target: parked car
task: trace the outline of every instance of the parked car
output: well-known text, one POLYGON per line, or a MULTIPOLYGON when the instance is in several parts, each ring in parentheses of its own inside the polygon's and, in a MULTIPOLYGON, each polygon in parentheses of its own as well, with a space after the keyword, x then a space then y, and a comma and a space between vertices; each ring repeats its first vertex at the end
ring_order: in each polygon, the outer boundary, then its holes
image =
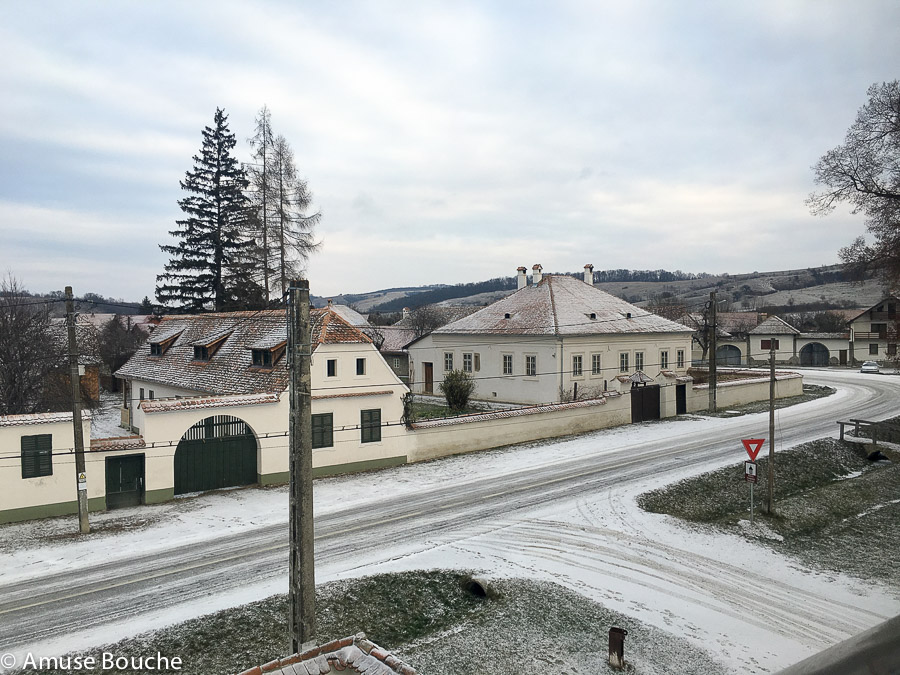
POLYGON ((879 373, 880 371, 879 367, 877 363, 873 361, 865 361, 862 365, 860 371, 862 373, 879 373))

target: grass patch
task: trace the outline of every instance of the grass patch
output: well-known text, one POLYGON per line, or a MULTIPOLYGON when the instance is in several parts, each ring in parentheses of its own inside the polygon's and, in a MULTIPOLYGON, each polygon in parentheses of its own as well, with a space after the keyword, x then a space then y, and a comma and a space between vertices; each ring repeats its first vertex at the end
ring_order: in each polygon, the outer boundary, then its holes
POLYGON ((756 509, 754 529, 748 528, 749 488, 743 477, 743 462, 711 472, 639 496, 638 504, 647 511, 668 514, 691 522, 744 531, 777 550, 798 557, 811 568, 846 573, 866 579, 880 579, 900 587, 900 572, 895 563, 900 555, 900 539, 896 535, 896 524, 900 514, 900 454, 885 450, 892 462, 871 463, 865 458, 872 446, 829 439, 820 439, 776 454, 775 516, 763 512, 768 496, 766 481, 769 460, 762 456, 758 463, 759 484, 755 488, 756 509))
MULTIPOLYGON (((318 633, 322 642, 364 631, 370 639, 389 650, 421 672, 436 675, 487 672, 504 675, 545 672, 593 673, 606 672, 607 648, 606 633, 611 626, 626 628, 626 672, 659 675, 670 673, 724 675, 725 668, 687 640, 608 609, 554 583, 509 579, 489 581, 489 599, 477 598, 462 588, 467 575, 448 571, 419 571, 380 575, 326 584, 317 589, 318 633)), ((177 655, 185 659, 181 673, 210 675, 238 672, 287 654, 287 596, 274 596, 265 600, 223 611, 91 651, 95 656, 106 650, 116 656, 177 655)))
MULTIPOLYGON (((780 409, 832 395, 837 390, 826 386, 803 384, 803 394, 775 400, 775 409, 780 409)), ((730 407, 726 410, 722 410, 712 413, 701 411, 694 414, 712 417, 731 417, 769 411, 769 401, 767 399, 738 406, 730 407)))

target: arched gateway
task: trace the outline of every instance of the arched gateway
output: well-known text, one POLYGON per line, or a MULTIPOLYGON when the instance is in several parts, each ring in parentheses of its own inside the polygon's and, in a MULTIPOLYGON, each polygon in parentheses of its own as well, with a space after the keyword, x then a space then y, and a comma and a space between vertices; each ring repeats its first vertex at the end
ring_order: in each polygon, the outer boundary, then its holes
POLYGON ((253 484, 257 482, 257 440, 250 427, 243 420, 227 415, 210 416, 197 423, 184 434, 176 449, 174 461, 174 494, 179 494, 253 484))
POLYGON ((829 366, 830 352, 823 344, 814 342, 806 345, 801 348, 799 352, 801 366, 829 366))

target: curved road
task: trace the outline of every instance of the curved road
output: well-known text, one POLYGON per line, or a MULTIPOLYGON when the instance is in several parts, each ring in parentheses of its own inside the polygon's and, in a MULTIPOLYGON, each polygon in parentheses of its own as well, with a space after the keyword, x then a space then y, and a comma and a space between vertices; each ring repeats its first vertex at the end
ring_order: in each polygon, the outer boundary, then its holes
MULTIPOLYGON (((672 469, 703 465, 740 455, 734 439, 760 434, 761 416, 753 415, 725 420, 700 433, 677 421, 665 422, 669 437, 660 441, 657 433, 632 433, 619 449, 552 461, 535 470, 529 466, 479 477, 480 454, 465 457, 468 475, 464 481, 438 484, 429 489, 326 513, 316 518, 316 566, 337 564, 346 559, 365 560, 367 567, 411 550, 425 550, 436 537, 447 542, 470 535, 473 528, 497 528, 513 519, 527 523, 526 513, 562 500, 619 489, 625 484, 672 469)), ((138 552, 123 560, 0 586, 0 651, 20 652, 58 636, 180 606, 182 616, 204 614, 208 597, 270 578, 285 577, 287 566, 287 524, 260 528, 150 554, 138 552)), ((900 414, 900 376, 866 376, 845 371, 804 371, 805 382, 839 387, 839 395, 779 411, 779 449, 837 433, 837 419, 861 418, 878 420, 900 414)), ((579 544, 574 539, 553 554, 573 559, 579 557, 579 544)), ((363 488, 372 476, 359 476, 346 486, 363 488)), ((860 625, 878 623, 877 617, 859 616, 860 625)), ((537 557, 549 555, 545 546, 532 552, 537 557)), ((390 480, 391 470, 379 474, 379 479, 390 480)), ((605 432, 594 432, 600 446, 605 432)))

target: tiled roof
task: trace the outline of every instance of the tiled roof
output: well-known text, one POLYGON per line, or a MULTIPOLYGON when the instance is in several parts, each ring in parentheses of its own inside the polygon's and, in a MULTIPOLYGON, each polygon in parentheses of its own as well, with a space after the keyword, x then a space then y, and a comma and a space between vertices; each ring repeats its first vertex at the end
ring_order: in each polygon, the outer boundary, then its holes
POLYGON ((378 346, 379 335, 384 340, 378 349, 383 352, 402 352, 407 345, 415 339, 416 335, 414 329, 395 326, 379 326, 373 328, 369 331, 378 346))
MULTIPOLYGON (((429 308, 429 314, 438 318, 441 325, 445 325, 461 319, 474 313, 483 308, 483 307, 475 305, 431 305, 429 308)), ((414 320, 412 316, 407 316, 392 325, 396 328, 414 328, 414 320)))
POLYGON ((809 339, 834 339, 849 340, 849 333, 816 333, 810 332, 808 333, 802 333, 801 337, 809 339))
POLYGON ((235 395, 208 397, 168 398, 141 401, 139 405, 145 413, 168 412, 178 410, 264 404, 278 402, 280 397, 279 393, 260 393, 258 394, 235 395))
MULTIPOLYGON (((72 422, 72 412, 55 412, 53 413, 44 413, 22 414, 0 416, 0 427, 7 426, 16 426, 65 422, 72 422)), ((86 411, 82 411, 82 416, 83 420, 87 420, 91 419, 90 413, 86 411)))
POLYGON ((125 437, 113 437, 107 438, 91 439, 90 444, 90 450, 95 451, 120 450, 138 448, 142 448, 147 446, 142 436, 127 436, 125 437))
POLYGON ((776 316, 771 316, 749 332, 753 335, 799 335, 800 331, 776 316))
POLYGON ((243 671, 240 675, 306 675, 344 671, 369 675, 416 675, 417 671, 366 638, 364 632, 354 636, 336 640, 294 655, 243 671))
MULTIPOLYGON (((274 346, 286 340, 286 310, 267 310, 164 317, 153 335, 153 341, 178 336, 162 356, 151 356, 147 346, 141 347, 129 361, 115 373, 117 377, 129 379, 134 378, 175 387, 221 395, 282 392, 288 385, 286 358, 282 357, 270 368, 252 368, 252 348, 258 345, 274 346), (227 333, 228 335, 208 361, 195 361, 193 346, 227 333)), ((320 344, 347 343, 370 343, 370 338, 329 309, 313 309, 310 313, 313 350, 320 344)))
POLYGON ((501 334, 524 335, 573 335, 647 333, 691 333, 692 329, 659 316, 598 289, 578 278, 561 275, 544 275, 539 284, 531 284, 471 315, 435 330, 433 334, 501 334))
POLYGON ((900 302, 900 299, 894 296, 887 296, 865 310, 856 310, 852 316, 847 316, 848 323, 857 320, 884 303, 891 302, 900 302))
POLYGON ((341 304, 329 304, 329 308, 331 309, 348 323, 353 326, 364 328, 370 325, 369 324, 365 316, 348 306, 341 304))

